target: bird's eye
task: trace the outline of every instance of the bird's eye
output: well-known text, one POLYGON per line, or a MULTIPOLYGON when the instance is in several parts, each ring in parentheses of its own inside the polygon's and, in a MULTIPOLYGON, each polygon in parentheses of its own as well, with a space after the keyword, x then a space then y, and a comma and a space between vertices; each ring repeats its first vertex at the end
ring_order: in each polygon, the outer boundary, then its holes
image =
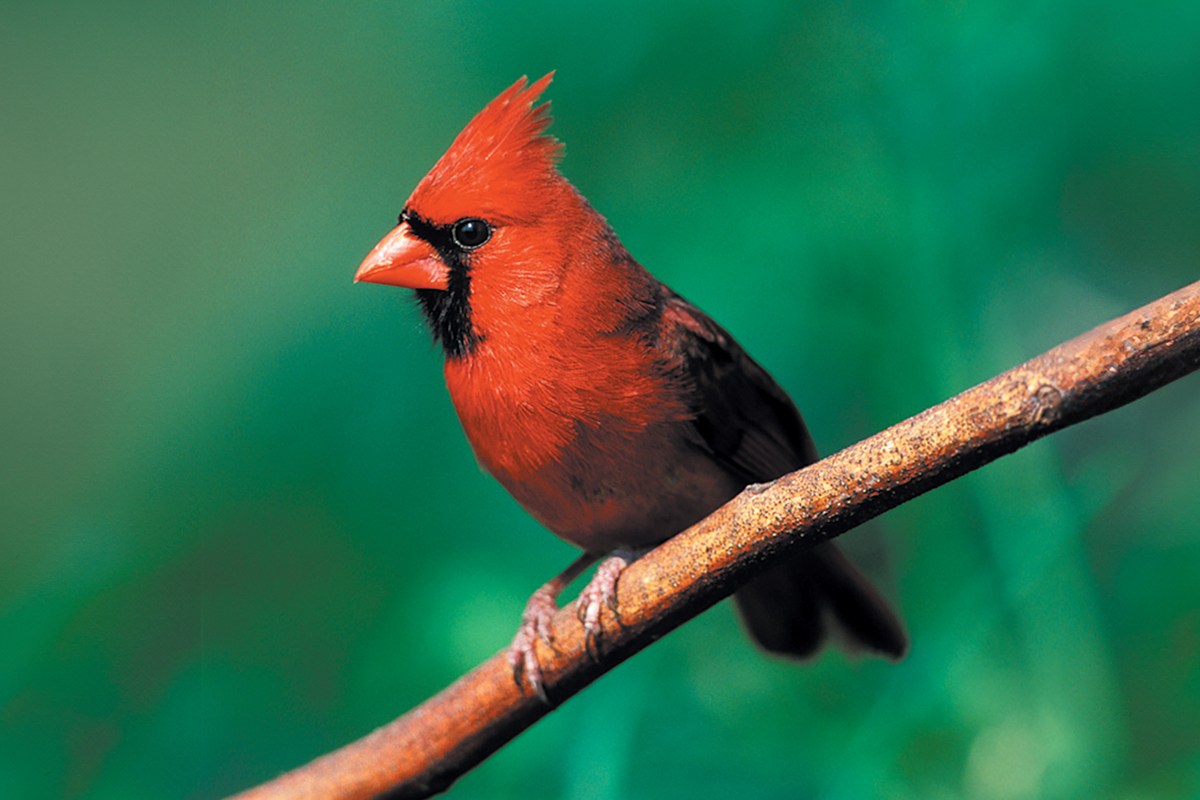
POLYGON ((477 218, 465 218, 456 222, 452 229, 453 238, 456 244, 464 249, 475 249, 486 243, 490 238, 492 231, 491 226, 484 220, 477 218))

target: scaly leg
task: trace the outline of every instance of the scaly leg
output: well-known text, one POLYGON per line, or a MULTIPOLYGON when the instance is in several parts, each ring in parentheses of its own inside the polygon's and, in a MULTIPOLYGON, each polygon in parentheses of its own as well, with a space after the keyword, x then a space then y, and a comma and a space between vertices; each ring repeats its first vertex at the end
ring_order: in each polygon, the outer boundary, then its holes
POLYGON ((543 701, 549 705, 534 647, 539 638, 551 644, 549 622, 558 609, 557 600, 560 593, 584 571, 600 558, 599 554, 585 553, 575 560, 567 569, 535 591, 528 601, 522 616, 522 621, 517 633, 508 649, 507 658, 519 687, 522 672, 526 677, 532 688, 543 701))

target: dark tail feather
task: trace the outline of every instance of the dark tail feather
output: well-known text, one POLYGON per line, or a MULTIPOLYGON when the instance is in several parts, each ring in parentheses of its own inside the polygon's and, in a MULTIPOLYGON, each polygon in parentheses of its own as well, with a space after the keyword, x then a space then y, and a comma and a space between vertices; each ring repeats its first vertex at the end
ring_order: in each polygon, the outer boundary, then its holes
POLYGON ((755 579, 736 593, 735 600, 742 619, 754 640, 770 653, 805 659, 816 654, 830 634, 849 652, 864 650, 895 660, 902 658, 908 650, 908 639, 902 622, 884 598, 833 543, 824 543, 806 551, 755 579))

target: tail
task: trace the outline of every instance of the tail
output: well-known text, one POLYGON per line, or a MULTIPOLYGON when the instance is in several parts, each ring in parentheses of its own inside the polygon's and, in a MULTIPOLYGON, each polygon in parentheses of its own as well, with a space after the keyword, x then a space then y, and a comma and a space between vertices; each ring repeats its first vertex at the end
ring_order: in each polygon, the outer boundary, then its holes
POLYGON ((908 638, 902 622, 884 598, 833 543, 823 543, 806 551, 755 579, 736 593, 735 602, 743 621, 755 642, 771 653, 804 659, 816 654, 830 634, 849 652, 865 650, 893 660, 900 660, 908 650, 908 638))

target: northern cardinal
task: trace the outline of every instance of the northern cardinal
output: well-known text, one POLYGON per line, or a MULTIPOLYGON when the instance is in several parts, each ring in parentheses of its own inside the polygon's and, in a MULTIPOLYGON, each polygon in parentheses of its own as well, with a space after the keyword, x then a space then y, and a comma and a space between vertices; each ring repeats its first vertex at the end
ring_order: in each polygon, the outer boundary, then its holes
MULTIPOLYGON (((576 605, 589 637, 597 634, 600 607, 613 601, 617 579, 629 560, 702 519, 753 482, 768 481, 816 461, 817 453, 802 418, 787 394, 717 323, 638 265, 605 220, 557 170, 561 145, 545 132, 551 121, 547 104, 532 106, 553 78, 553 72, 529 86, 522 77, 475 117, 412 192, 394 229, 372 250, 356 273, 355 280, 412 288, 445 356, 445 380, 462 425, 478 460, 534 518, 585 554, 531 597, 508 655, 518 681, 522 672, 541 696, 545 692, 533 645, 557 608, 557 596, 584 568, 608 554, 576 605)), ((769 652, 803 658, 817 652, 829 631, 839 631, 842 643, 897 659, 908 649, 903 625, 884 599, 832 543, 820 544, 755 579, 736 593, 736 604, 752 637, 769 652)))

